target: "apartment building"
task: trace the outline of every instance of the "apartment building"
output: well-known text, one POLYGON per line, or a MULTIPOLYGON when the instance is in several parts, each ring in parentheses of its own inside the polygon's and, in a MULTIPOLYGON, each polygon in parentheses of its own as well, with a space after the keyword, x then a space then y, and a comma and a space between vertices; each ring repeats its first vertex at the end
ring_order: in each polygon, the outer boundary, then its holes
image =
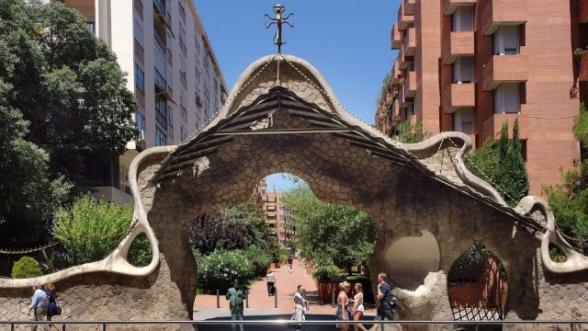
POLYGON ((280 193, 264 190, 262 190, 261 199, 261 205, 266 222, 275 233, 277 239, 280 244, 286 244, 287 241, 293 237, 295 229, 291 221, 292 217, 291 211, 284 206, 283 199, 284 195, 280 193))
POLYGON ((588 0, 579 0, 572 2, 572 18, 573 30, 572 28, 574 56, 576 71, 578 83, 578 94, 582 103, 586 106, 588 106, 588 0))
POLYGON ((223 105, 227 97, 227 88, 221 71, 193 1, 189 0, 61 0, 64 4, 78 10, 87 21, 88 28, 109 45, 116 55, 121 69, 127 73, 127 88, 135 93, 139 106, 134 119, 140 134, 139 139, 128 143, 126 153, 120 157, 117 164, 94 167, 94 171, 103 171, 96 176, 101 178, 102 186, 96 187, 98 196, 115 201, 130 202, 128 183, 128 170, 131 160, 143 149, 154 146, 177 144, 187 139, 191 133, 206 123, 223 105))
MULTIPOLYGON (((585 0, 403 0, 391 32, 391 47, 399 52, 392 66, 390 83, 376 116, 377 126, 388 133, 401 121, 421 122, 427 132, 434 134, 444 131, 460 131, 469 135, 477 148, 500 133, 501 126, 507 121, 511 128, 514 120, 518 118, 523 146, 523 153, 530 179, 530 194, 540 195, 543 186, 551 185, 561 181, 561 171, 576 167, 579 157, 579 145, 572 133, 574 118, 578 114, 580 99, 577 86, 572 40, 572 23, 577 15, 571 5, 576 1, 585 13, 585 0)), ((582 37, 577 40, 586 39, 585 29, 582 37)))

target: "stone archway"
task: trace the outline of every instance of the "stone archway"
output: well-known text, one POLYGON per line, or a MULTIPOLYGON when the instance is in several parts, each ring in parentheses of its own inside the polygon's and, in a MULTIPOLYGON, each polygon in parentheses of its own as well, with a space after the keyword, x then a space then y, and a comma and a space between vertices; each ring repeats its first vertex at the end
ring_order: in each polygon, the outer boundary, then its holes
MULTIPOLYGON (((468 137, 459 133, 443 133, 419 144, 401 145, 354 118, 342 108, 320 73, 304 60, 285 55, 263 57, 250 66, 240 78, 221 113, 209 124, 181 145, 152 148, 140 154, 133 162, 130 178, 135 202, 135 226, 116 251, 104 260, 88 265, 72 268, 40 279, 7 282, 0 280, 0 307, 22 300, 25 286, 37 281, 53 281, 67 289, 62 296, 67 297, 82 285, 70 285, 69 279, 83 273, 100 274, 109 297, 130 298, 139 309, 111 300, 92 314, 83 312, 73 318, 94 318, 107 311, 127 312, 125 316, 140 319, 168 318, 183 319, 191 317, 196 285, 196 268, 189 245, 187 228, 196 215, 214 212, 220 208, 244 201, 259 179, 276 172, 287 172, 303 178, 321 200, 349 205, 367 212, 377 223, 379 236, 370 267, 372 276, 382 271, 393 275, 395 270, 385 255, 389 248, 402 239, 427 233, 436 238, 438 245, 437 267, 415 283, 422 284, 413 290, 397 289, 396 293, 403 307, 401 316, 408 319, 451 319, 446 276, 452 264, 470 245, 473 237, 482 241, 503 263, 509 276, 509 318, 533 319, 552 316, 542 307, 541 296, 564 283, 571 283, 570 291, 588 292, 584 287, 588 276, 580 272, 587 264, 565 264, 567 271, 556 284, 546 281, 557 267, 544 275, 543 267, 545 258, 540 247, 555 232, 548 227, 551 213, 539 200, 528 197, 514 210, 506 206, 496 190, 470 173, 463 164, 464 155, 471 146, 468 137), (125 260, 128 245, 140 232, 145 232, 152 244, 154 259, 150 265, 142 268, 131 267, 125 260), (137 279, 151 281, 138 284, 132 282, 137 279)), ((567 313, 587 317, 586 307, 574 312, 576 305, 559 299, 559 303, 567 313)), ((89 299, 100 295, 87 293, 89 299)), ((571 253, 577 262, 583 259, 571 253)))

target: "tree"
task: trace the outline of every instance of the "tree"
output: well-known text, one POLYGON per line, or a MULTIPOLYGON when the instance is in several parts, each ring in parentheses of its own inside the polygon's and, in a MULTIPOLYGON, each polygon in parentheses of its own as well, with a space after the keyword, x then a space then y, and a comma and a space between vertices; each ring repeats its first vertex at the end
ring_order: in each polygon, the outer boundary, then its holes
POLYGON ((403 143, 415 143, 420 142, 430 137, 430 133, 425 131, 421 122, 419 122, 413 125, 408 120, 397 125, 394 131, 393 138, 403 143))
POLYGON ((376 226, 372 219, 365 213, 350 207, 321 202, 306 185, 301 185, 285 195, 284 202, 286 207, 293 211, 293 221, 297 228, 296 237, 297 244, 304 256, 312 260, 319 265, 324 266, 333 264, 345 270, 350 270, 354 266, 367 263, 373 252, 376 236, 376 226))
POLYGON ((512 207, 516 206, 522 198, 528 195, 529 185, 528 180, 528 176, 522 154, 522 145, 520 141, 518 120, 515 120, 513 130, 513 139, 509 139, 508 134, 508 124, 505 122, 502 127, 499 141, 491 140, 486 142, 483 146, 479 148, 466 159, 466 165, 470 171, 479 177, 490 182, 497 188, 508 205, 512 207))
POLYGON ((136 109, 135 100, 131 92, 127 90, 124 74, 120 69, 113 54, 104 42, 98 39, 87 29, 85 21, 77 12, 58 2, 42 5, 36 3, 28 4, 20 0, 5 0, 0 3, 0 48, 3 62, 0 66, 0 78, 12 88, 5 100, 9 107, 21 111, 24 119, 30 123, 25 139, 46 150, 49 155, 53 174, 61 173, 79 185, 85 184, 83 159, 88 154, 106 159, 112 159, 124 151, 127 142, 137 134, 131 119, 136 109))
POLYGON ((580 169, 569 171, 564 174, 563 183, 544 189, 558 226, 569 239, 570 243, 576 246, 579 251, 584 253, 588 253, 588 161, 586 153, 588 145, 588 110, 582 105, 574 126, 574 133, 579 140, 583 149, 583 160, 580 169))

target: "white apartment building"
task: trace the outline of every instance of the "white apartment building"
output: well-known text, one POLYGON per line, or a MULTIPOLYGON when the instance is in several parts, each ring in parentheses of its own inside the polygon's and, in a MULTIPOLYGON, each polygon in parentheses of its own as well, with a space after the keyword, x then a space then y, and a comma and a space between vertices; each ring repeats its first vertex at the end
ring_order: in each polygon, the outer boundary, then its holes
POLYGON ((97 188, 99 197, 122 202, 130 202, 128 187, 128 170, 131 160, 143 149, 154 146, 177 144, 185 140, 192 132, 206 123, 223 105, 227 96, 227 88, 221 71, 201 21, 192 0, 61 0, 65 4, 80 11, 88 23, 88 28, 109 45, 116 55, 121 69, 127 73, 128 89, 134 91, 139 107, 134 119, 141 135, 139 140, 127 143, 128 151, 119 158, 118 166, 110 164, 109 174, 100 176, 105 183, 97 188))

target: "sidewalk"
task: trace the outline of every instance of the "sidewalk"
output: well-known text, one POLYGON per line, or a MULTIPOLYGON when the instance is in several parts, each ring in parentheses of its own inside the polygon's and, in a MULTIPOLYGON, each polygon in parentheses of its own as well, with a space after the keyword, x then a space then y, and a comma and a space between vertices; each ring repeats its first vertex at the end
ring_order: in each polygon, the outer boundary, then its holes
MULTIPOLYGON (((245 315, 277 315, 292 314, 294 311, 293 297, 298 285, 302 285, 306 288, 307 298, 310 302, 308 314, 335 315, 335 308, 328 304, 320 305, 318 302, 318 291, 315 280, 306 271, 303 265, 299 260, 295 260, 292 269, 289 269, 288 265, 284 265, 280 268, 274 270, 276 281, 278 308, 274 308, 275 301, 275 297, 268 296, 265 279, 261 279, 255 282, 251 287, 249 293, 249 309, 245 309, 245 315)), ((224 296, 219 297, 221 310, 216 308, 216 295, 197 295, 194 304, 194 319, 202 319, 229 316, 228 303, 224 296)), ((375 309, 367 309, 364 315, 375 315, 375 309)))

